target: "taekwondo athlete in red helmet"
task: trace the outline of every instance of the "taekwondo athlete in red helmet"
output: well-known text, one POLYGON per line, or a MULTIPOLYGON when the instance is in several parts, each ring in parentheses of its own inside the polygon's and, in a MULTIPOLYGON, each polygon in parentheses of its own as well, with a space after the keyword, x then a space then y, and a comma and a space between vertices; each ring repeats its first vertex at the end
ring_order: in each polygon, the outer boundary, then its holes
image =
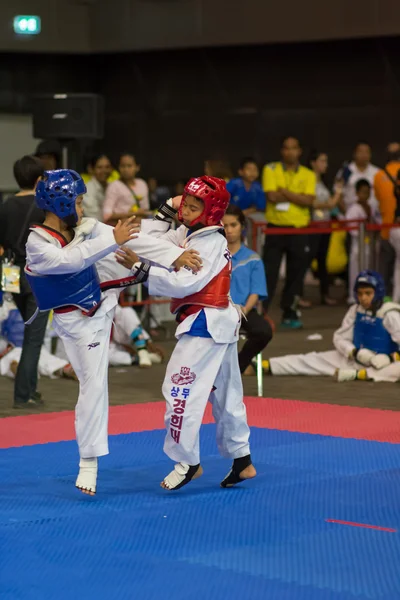
POLYGON ((185 187, 183 196, 168 200, 159 210, 153 221, 142 222, 142 230, 161 239, 167 239, 184 248, 198 250, 204 266, 196 273, 186 267, 174 272, 141 262, 135 262, 135 254, 122 248, 117 254, 121 263, 132 269, 132 273, 142 281, 146 281, 151 295, 166 295, 172 297, 171 310, 179 324, 176 333, 178 342, 168 364, 162 390, 167 403, 165 421, 167 431, 164 446, 165 453, 177 463, 161 484, 164 489, 177 490, 202 474, 199 449, 199 433, 207 401, 211 401, 217 428, 217 443, 221 455, 233 461, 232 468, 221 483, 221 487, 228 487, 255 476, 256 472, 251 462, 248 427, 238 360, 237 343, 241 315, 229 296, 231 261, 221 220, 229 204, 230 196, 222 179, 204 176, 191 179, 185 187), (169 228, 177 212, 182 225, 175 231, 169 228))
POLYGON ((126 271, 115 259, 114 251, 122 244, 128 244, 141 256, 167 267, 179 267, 184 262, 181 255, 182 250, 172 244, 141 233, 135 235, 135 226, 131 219, 112 227, 90 218, 83 218, 82 203, 86 188, 82 179, 74 170, 46 171, 36 187, 36 202, 45 212, 45 222, 41 225, 33 226, 27 242, 26 275, 40 311, 54 310, 53 327, 62 340, 70 362, 79 380, 79 395, 75 413, 75 425, 80 457, 79 470, 76 487, 86 494, 95 495, 99 457, 108 454, 108 354, 112 322, 120 291, 125 286, 133 283, 126 275, 126 271))

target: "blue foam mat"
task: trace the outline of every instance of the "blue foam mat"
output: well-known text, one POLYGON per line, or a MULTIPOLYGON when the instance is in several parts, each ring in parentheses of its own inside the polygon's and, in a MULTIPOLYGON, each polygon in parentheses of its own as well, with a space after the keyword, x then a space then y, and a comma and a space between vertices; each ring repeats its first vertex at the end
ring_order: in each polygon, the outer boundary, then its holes
POLYGON ((217 486, 229 468, 229 462, 218 457, 214 440, 215 427, 207 424, 202 431, 202 461, 205 475, 176 493, 166 492, 158 486, 172 464, 162 453, 163 431, 136 433, 111 437, 110 456, 101 459, 98 494, 95 498, 84 497, 74 487, 78 459, 75 442, 66 442, 0 451, 0 599, 20 600, 133 598, 142 600, 175 599, 324 600, 365 599, 400 600, 400 534, 328 523, 329 518, 400 529, 400 447, 396 445, 252 428, 252 454, 259 473, 257 479, 230 490, 222 490, 217 486))

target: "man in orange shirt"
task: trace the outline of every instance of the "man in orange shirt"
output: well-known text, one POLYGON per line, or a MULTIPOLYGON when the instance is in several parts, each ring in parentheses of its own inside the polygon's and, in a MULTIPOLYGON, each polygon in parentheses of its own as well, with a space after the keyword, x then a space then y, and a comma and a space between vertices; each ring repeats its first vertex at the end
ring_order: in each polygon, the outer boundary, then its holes
MULTIPOLYGON (((384 169, 380 170, 375 176, 374 183, 375 195, 378 201, 383 224, 393 224, 396 220, 396 214, 398 201, 395 194, 396 182, 398 182, 400 192, 400 143, 394 142, 389 144, 387 149, 388 155, 388 161, 384 169)), ((391 289, 391 282, 394 268, 396 239, 398 234, 397 230, 383 229, 381 233, 381 238, 379 262, 379 270, 383 277, 385 282, 385 286, 387 290, 391 289)))

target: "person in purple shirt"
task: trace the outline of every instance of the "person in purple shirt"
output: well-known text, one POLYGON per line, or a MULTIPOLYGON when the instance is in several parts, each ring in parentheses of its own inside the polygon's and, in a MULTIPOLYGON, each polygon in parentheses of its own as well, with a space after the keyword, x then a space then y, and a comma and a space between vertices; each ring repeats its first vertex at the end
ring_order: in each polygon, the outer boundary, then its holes
POLYGON ((256 161, 252 157, 247 157, 242 160, 238 171, 239 177, 230 180, 227 184, 227 188, 231 195, 231 203, 239 207, 243 212, 245 216, 254 212, 264 212, 266 207, 266 197, 260 182, 258 181, 259 171, 256 161))

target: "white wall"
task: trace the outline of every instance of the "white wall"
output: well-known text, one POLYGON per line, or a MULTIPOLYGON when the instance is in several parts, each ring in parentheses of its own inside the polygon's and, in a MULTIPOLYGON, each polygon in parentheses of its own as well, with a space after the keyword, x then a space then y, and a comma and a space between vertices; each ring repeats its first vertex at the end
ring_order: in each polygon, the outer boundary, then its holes
POLYGON ((18 189, 13 176, 13 165, 16 160, 24 155, 33 153, 38 143, 33 137, 32 126, 32 117, 29 115, 16 115, 0 114, 0 191, 12 191, 18 189))

